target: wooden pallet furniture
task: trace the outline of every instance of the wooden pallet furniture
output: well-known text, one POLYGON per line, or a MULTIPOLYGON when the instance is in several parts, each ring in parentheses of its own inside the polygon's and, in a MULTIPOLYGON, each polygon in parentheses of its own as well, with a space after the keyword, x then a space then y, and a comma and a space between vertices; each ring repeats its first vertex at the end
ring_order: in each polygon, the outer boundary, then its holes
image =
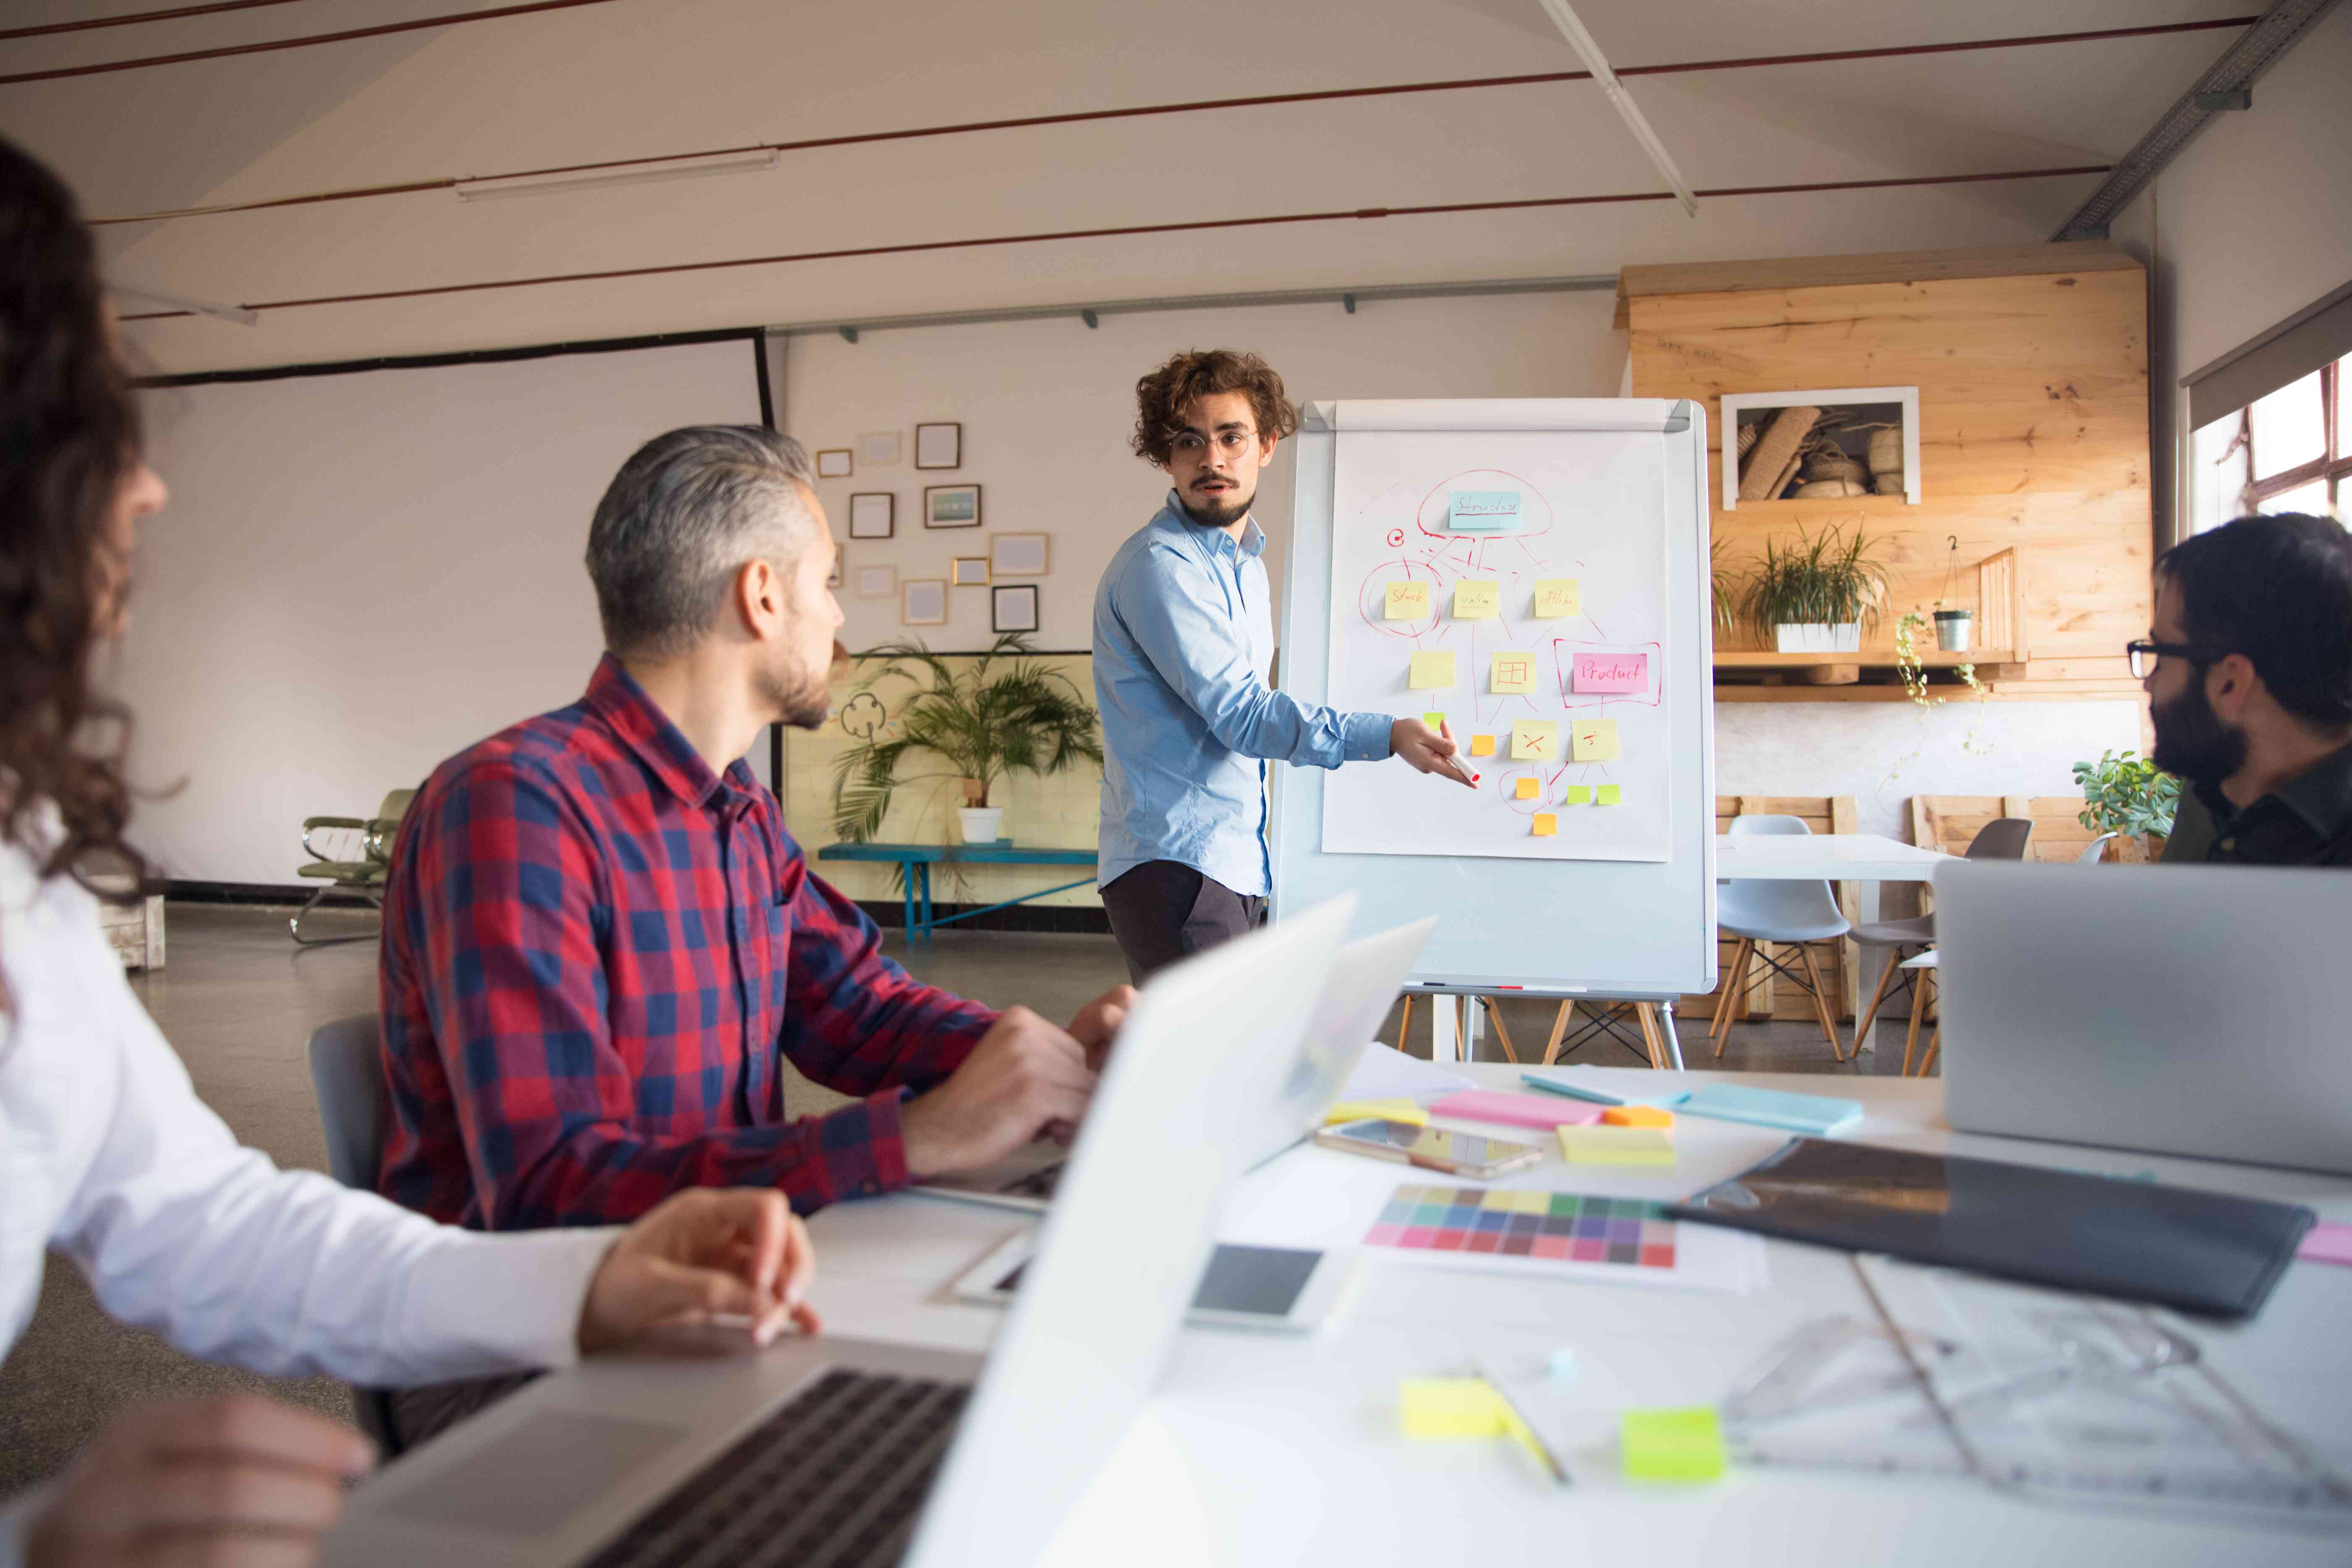
MULTIPOLYGON (((1947 652, 1935 647, 1932 625, 1920 628, 1914 637, 1916 660, 1933 684, 1937 674, 1968 665, 1981 685, 2020 680, 2027 677, 2031 637, 2025 608, 2025 568, 2020 549, 2011 546, 1979 563, 1977 568, 1977 625, 1969 651, 1947 652)), ((1860 685, 1867 670, 1874 681, 1904 690, 1895 650, 1891 645, 1846 655, 1805 654, 1717 648, 1714 660, 1718 700, 1733 687, 1722 678, 1727 670, 1764 689, 1792 685, 1821 687, 1860 685)))
MULTIPOLYGON (((2078 821, 2084 802, 2080 795, 2040 796, 2007 795, 1914 795, 1910 804, 1912 843, 1961 855, 1986 823, 2000 817, 2026 817, 2035 824, 2026 858, 2036 862, 2074 862, 2098 834, 2078 821)), ((2130 861, 2145 860, 2145 852, 2137 838, 2119 837, 2108 844, 2109 857, 2130 861)))

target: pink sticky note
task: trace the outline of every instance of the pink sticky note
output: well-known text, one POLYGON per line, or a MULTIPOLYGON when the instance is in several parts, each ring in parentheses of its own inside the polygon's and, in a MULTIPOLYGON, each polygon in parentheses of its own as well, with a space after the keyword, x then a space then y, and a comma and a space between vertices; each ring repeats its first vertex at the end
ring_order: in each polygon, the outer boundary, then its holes
POLYGON ((1603 1107, 1597 1104, 1565 1102, 1558 1096, 1537 1096, 1490 1090, 1462 1090, 1431 1102, 1428 1108, 1433 1115, 1549 1130, 1562 1125, 1586 1125, 1599 1121, 1603 1107))
POLYGON ((2307 1233, 2299 1246, 2297 1255, 2300 1259, 2352 1267, 2352 1223, 2319 1223, 2307 1233))
POLYGON ((1605 654, 1579 652, 1574 655, 1572 666, 1572 689, 1578 693, 1645 693, 1648 686, 1647 653, 1605 654))

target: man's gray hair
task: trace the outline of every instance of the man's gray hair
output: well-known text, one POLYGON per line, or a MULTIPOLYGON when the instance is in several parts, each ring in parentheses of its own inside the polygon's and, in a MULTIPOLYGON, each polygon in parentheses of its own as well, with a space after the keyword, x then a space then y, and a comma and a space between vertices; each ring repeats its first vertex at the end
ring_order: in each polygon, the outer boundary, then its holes
POLYGON ((675 429, 643 445, 621 468, 600 501, 592 521, 586 554, 607 647, 617 654, 667 658, 689 651, 711 630, 739 569, 757 558, 787 565, 817 539, 819 529, 808 501, 816 476, 802 444, 765 427, 710 426, 675 429))

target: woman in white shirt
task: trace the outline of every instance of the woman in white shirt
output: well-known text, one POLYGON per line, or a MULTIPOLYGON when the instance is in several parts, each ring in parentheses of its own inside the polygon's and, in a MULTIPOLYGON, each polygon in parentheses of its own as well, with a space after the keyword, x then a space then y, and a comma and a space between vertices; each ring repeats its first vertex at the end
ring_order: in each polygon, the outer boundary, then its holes
MULTIPOLYGON (((164 503, 163 485, 142 460, 137 409, 101 296, 90 238, 66 188, 47 169, 0 140, 0 1356, 31 1317, 47 1247, 72 1256, 110 1312, 195 1353, 282 1376, 326 1373, 369 1384, 404 1384, 556 1365, 658 1325, 726 1314, 748 1319, 755 1337, 819 1325, 803 1300, 812 1263, 807 1236, 776 1192, 701 1191, 676 1196, 627 1228, 490 1236, 447 1228, 311 1172, 282 1172, 236 1140, 194 1095, 186 1074, 125 983, 76 872, 98 853, 137 858, 121 841, 130 805, 120 763, 129 719, 90 689, 94 654, 123 626, 135 522, 164 503)), ((115 1422, 58 1486, 0 1506, 0 1565, 309 1562, 337 1511, 342 1484, 373 1462, 358 1433, 284 1405, 244 1396, 132 1411, 115 1422)))

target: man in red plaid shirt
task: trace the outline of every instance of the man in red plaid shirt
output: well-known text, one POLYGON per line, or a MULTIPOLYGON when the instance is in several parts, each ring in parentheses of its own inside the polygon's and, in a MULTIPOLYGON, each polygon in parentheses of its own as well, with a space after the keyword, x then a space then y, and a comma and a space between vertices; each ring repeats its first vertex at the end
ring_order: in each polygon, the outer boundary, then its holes
POLYGON ((393 1111, 378 1185, 387 1196, 436 1218, 491 1230, 625 1221, 692 1185, 774 1185, 798 1212, 993 1162, 1044 1131, 1066 1131, 1085 1111, 1097 1060, 1133 993, 1117 987, 1062 1030, 1020 1006, 1001 1014, 918 983, 879 952, 879 931, 856 905, 810 872, 772 795, 739 760, 771 722, 814 728, 827 716, 825 677, 842 613, 825 584, 836 552, 800 444, 759 427, 690 427, 656 438, 629 458, 596 509, 586 553, 608 647, 580 702, 503 730, 437 768, 404 817, 386 891, 380 992, 393 1111), (824 1116, 785 1119, 780 1057, 814 1080, 862 1100, 824 1116))

